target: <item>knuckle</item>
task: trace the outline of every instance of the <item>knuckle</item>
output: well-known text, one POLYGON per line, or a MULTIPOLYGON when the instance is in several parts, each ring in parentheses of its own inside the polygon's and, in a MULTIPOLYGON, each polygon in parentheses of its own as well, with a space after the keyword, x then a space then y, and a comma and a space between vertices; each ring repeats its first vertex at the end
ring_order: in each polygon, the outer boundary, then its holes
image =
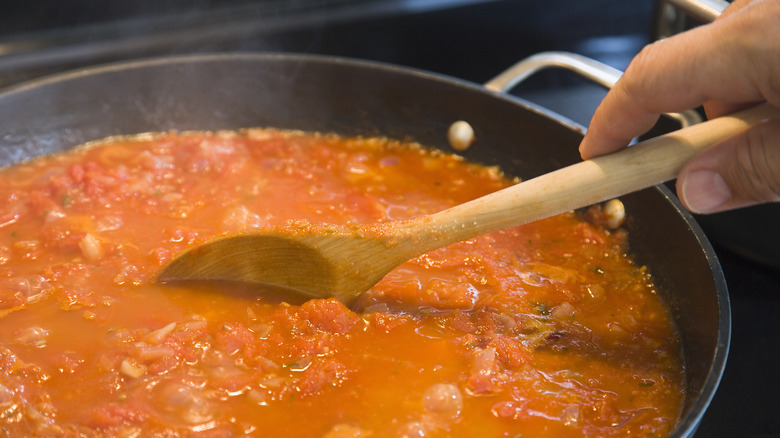
POLYGON ((773 202, 780 201, 780 121, 772 121, 758 124, 744 133, 744 147, 737 148, 735 157, 729 169, 727 178, 730 182, 731 189, 737 197, 745 200, 757 202, 773 202))
POLYGON ((769 79, 766 90, 764 90, 763 94, 767 101, 776 106, 780 106, 780 48, 776 57, 777 61, 772 65, 770 66, 770 70, 768 76, 769 79))
POLYGON ((740 57, 746 61, 744 67, 746 77, 750 78, 764 99, 780 107, 780 47, 776 44, 780 36, 780 2, 774 1, 752 1, 745 9, 749 11, 734 24, 739 26, 734 33, 737 37, 731 40, 734 45, 735 59, 740 59, 740 57))
MULTIPOLYGON (((744 55, 747 62, 746 74, 751 80, 760 95, 759 97, 777 106, 780 106, 780 46, 773 44, 767 44, 763 37, 757 37, 754 46, 759 48, 744 55)), ((776 37, 780 38, 780 31, 776 37)))

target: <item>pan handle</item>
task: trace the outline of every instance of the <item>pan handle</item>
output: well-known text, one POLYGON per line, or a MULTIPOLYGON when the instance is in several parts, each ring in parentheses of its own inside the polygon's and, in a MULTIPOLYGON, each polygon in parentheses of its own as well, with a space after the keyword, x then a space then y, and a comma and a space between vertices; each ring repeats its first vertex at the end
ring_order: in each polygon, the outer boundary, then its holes
MULTIPOLYGON (((590 58, 574 53, 558 51, 550 51, 536 54, 522 60, 484 84, 485 88, 498 92, 506 92, 533 74, 541 70, 549 68, 563 68, 576 73, 608 89, 612 88, 622 75, 621 71, 610 66, 590 58)), ((666 113, 667 116, 678 121, 683 128, 701 122, 702 118, 694 109, 679 113, 666 113)))
POLYGON ((488 89, 500 92, 506 92, 538 71, 548 68, 563 68, 574 72, 608 89, 614 85, 623 73, 619 70, 595 60, 575 53, 556 51, 550 51, 536 54, 522 60, 483 85, 488 89))
POLYGON ((730 3, 724 0, 665 0, 670 4, 679 9, 684 11, 690 15, 706 22, 710 22, 714 20, 728 7, 730 3))
POLYGON ((730 4, 723 0, 659 0, 656 7, 653 34, 656 39, 666 38, 679 33, 696 25, 711 22, 717 18, 730 4))

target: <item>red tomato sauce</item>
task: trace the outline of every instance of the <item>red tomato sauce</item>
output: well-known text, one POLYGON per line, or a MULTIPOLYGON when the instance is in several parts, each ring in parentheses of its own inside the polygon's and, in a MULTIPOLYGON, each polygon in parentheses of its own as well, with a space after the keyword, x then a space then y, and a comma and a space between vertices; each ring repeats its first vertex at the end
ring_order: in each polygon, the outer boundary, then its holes
POLYGON ((177 252, 216 235, 253 227, 281 226, 292 220, 339 224, 375 223, 435 212, 513 184, 496 169, 470 164, 456 156, 386 139, 355 139, 268 130, 251 130, 240 133, 165 134, 115 139, 0 170, 0 436, 22 436, 389 437, 496 437, 665 436, 675 428, 685 395, 680 342, 669 313, 645 269, 627 257, 626 231, 607 228, 599 206, 458 243, 412 260, 392 272, 349 309, 334 299, 305 301, 239 284, 156 285, 155 272, 177 252))

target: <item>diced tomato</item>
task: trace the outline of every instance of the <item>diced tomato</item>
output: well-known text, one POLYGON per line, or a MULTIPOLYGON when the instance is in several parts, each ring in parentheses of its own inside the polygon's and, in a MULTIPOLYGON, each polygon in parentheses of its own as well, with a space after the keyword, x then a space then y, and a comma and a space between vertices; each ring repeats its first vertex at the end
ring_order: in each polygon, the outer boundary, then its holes
POLYGON ((26 303, 26 298, 21 292, 2 288, 0 291, 0 310, 8 310, 16 308, 21 306, 26 303))
POLYGON ((498 371, 496 361, 496 351, 492 348, 483 349, 478 347, 472 351, 472 364, 471 373, 468 379, 467 385, 473 393, 487 395, 499 391, 498 371))
POLYGON ((243 325, 238 323, 228 323, 223 324, 220 330, 216 331, 215 342, 215 347, 229 354, 235 354, 243 349, 250 347, 256 343, 255 335, 243 325))
POLYGON ((98 428, 108 428, 114 426, 132 424, 141 424, 149 418, 149 412, 138 406, 133 406, 128 404, 118 403, 112 403, 107 405, 95 407, 90 411, 88 420, 91 425, 98 428))
POLYGON ((576 225, 573 235, 576 236, 585 242, 589 243, 598 247, 605 247, 607 240, 606 232, 602 229, 594 227, 586 223, 581 223, 576 225))
POLYGON ((403 315, 395 315, 379 312, 374 312, 366 316, 367 319, 372 327, 384 333, 390 333, 394 328, 401 327, 410 323, 410 318, 403 315))
POLYGON ((160 247, 153 250, 150 255, 156 265, 161 265, 165 263, 170 260, 173 256, 173 252, 167 248, 160 247))
POLYGON ((313 325, 316 329, 331 333, 345 333, 351 330, 359 320, 358 316, 347 308, 339 301, 335 299, 324 299, 322 300, 310 300, 303 304, 300 308, 301 317, 313 325))
POLYGON ((297 389, 302 397, 314 396, 329 387, 334 387, 339 385, 347 377, 347 371, 345 366, 337 361, 332 359, 322 359, 318 358, 311 363, 302 374, 300 379, 297 384, 297 389))
POLYGON ((450 325, 457 330, 468 333, 471 333, 475 331, 477 327, 473 318, 472 314, 468 314, 464 312, 458 311, 454 311, 451 320, 450 325))
POLYGON ((147 366, 147 371, 151 374, 163 374, 171 371, 181 365, 181 360, 174 354, 169 355, 165 355, 151 361, 147 366))
POLYGON ((499 418, 512 419, 516 419, 523 410, 523 406, 515 401, 504 401, 496 403, 492 406, 491 411, 495 416, 499 418))
POLYGON ((85 359, 75 352, 71 351, 66 351, 61 353, 56 356, 54 364, 61 373, 66 374, 73 374, 85 361, 85 359))
POLYGON ((85 171, 84 166, 79 164, 75 164, 70 167, 70 176, 74 182, 79 183, 83 181, 85 175, 85 171))
POLYGON ((246 370, 230 365, 212 368, 209 373, 209 383, 210 387, 224 390, 230 392, 235 392, 251 386, 254 383, 258 381, 258 373, 254 370, 246 370))
POLYGON ((497 357, 503 366, 509 368, 516 368, 528 362, 529 356, 527 348, 515 338, 510 337, 502 334, 496 333, 491 338, 489 345, 496 350, 497 357))
POLYGON ((4 347, 0 347, 0 372, 6 375, 11 373, 17 369, 19 364, 17 356, 9 349, 4 347))

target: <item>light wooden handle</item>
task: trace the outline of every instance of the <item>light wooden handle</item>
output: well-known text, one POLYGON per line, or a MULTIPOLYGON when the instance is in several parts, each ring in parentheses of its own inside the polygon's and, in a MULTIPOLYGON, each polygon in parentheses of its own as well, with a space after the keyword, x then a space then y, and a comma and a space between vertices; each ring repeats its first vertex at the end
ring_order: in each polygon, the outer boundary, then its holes
POLYGON ((767 104, 763 104, 756 107, 695 125, 642 142, 615 153, 584 161, 538 177, 421 219, 414 225, 419 244, 431 249, 486 233, 511 227, 590 205, 655 185, 675 178, 684 164, 698 152, 765 119, 780 118, 780 109, 767 104))

